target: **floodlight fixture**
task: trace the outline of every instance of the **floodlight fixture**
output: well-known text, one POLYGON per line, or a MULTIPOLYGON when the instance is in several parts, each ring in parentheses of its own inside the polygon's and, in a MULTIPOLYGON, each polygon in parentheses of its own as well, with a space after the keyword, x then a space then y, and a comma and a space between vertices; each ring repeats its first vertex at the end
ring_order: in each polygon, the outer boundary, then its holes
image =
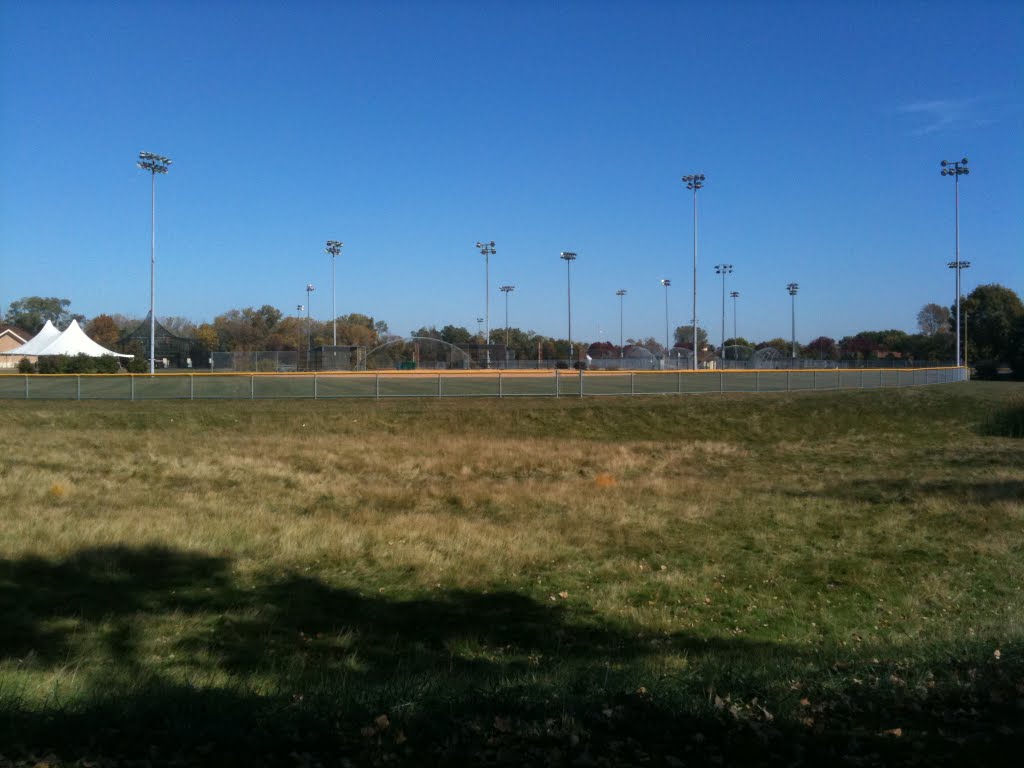
POLYGON ((665 289, 665 345, 664 360, 667 361, 670 348, 669 313, 668 290, 671 284, 671 280, 667 278, 663 278, 659 282, 665 289))
POLYGON ((307 315, 307 367, 306 365, 307 370, 311 370, 310 366, 311 346, 311 317, 310 313, 311 309, 311 293, 316 290, 312 283, 307 283, 305 290, 307 294, 307 301, 305 307, 307 315))
MULTIPOLYGON (((489 257, 496 254, 495 241, 476 241, 476 247, 480 253, 485 256, 485 344, 490 345, 489 318, 489 257)), ((486 355, 488 366, 490 361, 490 352, 488 348, 486 355)))
POLYGON ((567 301, 568 325, 569 366, 572 366, 573 345, 572 342, 571 322, 572 318, 571 309, 571 263, 577 259, 577 253, 569 251, 564 251, 560 253, 560 258, 566 262, 567 266, 567 301))
POLYGON ((954 177, 955 189, 955 261, 947 263, 949 267, 955 269, 956 279, 956 340, 955 363, 958 368, 961 364, 961 313, 960 302, 962 290, 961 285, 961 270, 969 266, 969 262, 961 261, 959 253, 959 176, 969 174, 968 158, 964 157, 958 161, 950 161, 942 160, 940 164, 942 168, 941 175, 954 177))
POLYGON ((734 315, 734 331, 733 338, 735 343, 738 338, 737 329, 737 324, 736 320, 737 316, 736 310, 737 302, 736 300, 740 297, 740 293, 737 291, 731 291, 729 295, 733 299, 734 315))
POLYGON ((503 285, 498 289, 505 294, 505 344, 506 350, 505 355, 507 363, 508 357, 509 335, 509 323, 508 302, 509 294, 515 290, 515 285, 503 285))
POLYGON ((686 189, 693 191, 693 300, 692 313, 693 351, 692 362, 693 370, 697 369, 698 360, 697 331, 697 235, 698 231, 697 224, 697 191, 703 187, 706 176, 702 173, 683 175, 682 180, 686 185, 686 189))
POLYGON ((722 276, 722 292, 721 315, 721 351, 724 367, 725 343, 725 276, 733 272, 733 265, 729 264, 717 264, 715 267, 715 273, 722 276))
POLYGON ((333 339, 333 345, 337 347, 337 317, 335 300, 336 296, 335 285, 335 266, 336 258, 341 252, 344 243, 336 240, 328 240, 324 251, 332 257, 332 317, 333 339))
POLYGON ((157 174, 166 174, 172 162, 169 158, 151 153, 140 151, 137 166, 151 173, 151 277, 150 328, 149 373, 153 375, 155 367, 155 227, 155 179, 157 174))
POLYGON ((790 296, 791 296, 791 310, 792 332, 792 357, 795 361, 797 351, 795 335, 795 297, 798 293, 799 287, 798 283, 792 282, 786 286, 790 296))
POLYGON ((617 289, 616 294, 620 300, 620 358, 624 357, 623 325, 623 298, 627 293, 627 289, 617 289))

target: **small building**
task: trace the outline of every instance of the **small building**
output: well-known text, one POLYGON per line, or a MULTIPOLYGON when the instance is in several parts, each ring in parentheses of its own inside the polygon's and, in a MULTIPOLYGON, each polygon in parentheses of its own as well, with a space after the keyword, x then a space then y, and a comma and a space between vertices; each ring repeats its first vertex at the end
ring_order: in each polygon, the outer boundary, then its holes
MULTIPOLYGON (((31 339, 32 335, 21 329, 11 326, 0 326, 0 368, 16 368, 22 357, 3 354, 21 346, 31 339)), ((29 362, 35 362, 37 358, 33 355, 28 355, 29 362)))

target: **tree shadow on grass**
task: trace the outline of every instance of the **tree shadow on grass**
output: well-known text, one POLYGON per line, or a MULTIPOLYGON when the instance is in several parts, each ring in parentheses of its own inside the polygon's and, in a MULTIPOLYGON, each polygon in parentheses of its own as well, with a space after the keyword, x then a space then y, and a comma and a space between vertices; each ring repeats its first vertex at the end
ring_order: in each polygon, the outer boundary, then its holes
MULTIPOLYGON (((227 558, 158 548, 82 550, 65 560, 0 560, 0 742, 25 757, 51 749, 64 758, 146 759, 155 764, 330 762, 421 765, 698 764, 714 761, 755 765, 810 764, 851 756, 860 765, 923 761, 932 764, 994 763, 1007 741, 1023 734, 1013 717, 1021 666, 962 664, 965 685, 916 698, 887 680, 895 673, 874 660, 876 684, 842 688, 833 697, 809 702, 801 716, 772 716, 764 706, 796 674, 822 664, 821 656, 780 645, 736 639, 707 639, 680 633, 652 639, 561 602, 545 603, 511 591, 491 594, 444 590, 408 600, 368 595, 296 574, 239 582, 227 558), (16 688, 21 675, 53 673, 73 665, 80 687, 65 698, 55 695, 43 703, 16 688), (690 660, 681 672, 654 673, 650 666, 666 653, 690 660)), ((916 671, 893 667, 906 678, 916 671)))
POLYGON ((899 480, 887 478, 873 478, 827 486, 820 490, 793 489, 789 494, 798 498, 824 497, 875 504, 911 503, 933 497, 961 503, 986 504, 1002 501, 1021 501, 1024 497, 1024 480, 1009 480, 1001 479, 983 480, 950 479, 946 480, 920 481, 910 478, 899 480))

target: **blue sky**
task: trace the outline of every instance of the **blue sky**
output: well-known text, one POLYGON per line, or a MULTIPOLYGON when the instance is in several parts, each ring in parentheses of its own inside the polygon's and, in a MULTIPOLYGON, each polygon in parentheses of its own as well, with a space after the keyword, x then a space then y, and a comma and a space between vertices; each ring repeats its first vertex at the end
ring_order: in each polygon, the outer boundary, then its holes
POLYGON ((134 163, 140 149, 173 157, 171 172, 157 181, 157 313, 207 321, 228 308, 271 304, 292 313, 313 282, 312 315, 330 318, 331 266, 324 240, 346 242, 337 264, 337 309, 371 314, 401 334, 425 324, 474 326, 484 311, 484 264, 473 243, 494 239, 499 253, 491 258, 491 326, 504 325, 503 282, 517 285, 510 302, 511 325, 566 336, 566 270, 558 252, 577 251, 572 273, 574 338, 618 340, 618 289, 625 288, 625 336, 664 336, 664 277, 670 278, 669 311, 672 326, 688 323, 692 310, 692 199, 679 177, 697 171, 708 175, 699 199, 698 316, 715 341, 720 336, 721 286, 714 264, 735 265, 725 290, 739 290, 739 334, 755 339, 790 335, 790 301, 785 285, 797 280, 797 338, 887 328, 913 329, 922 304, 953 301, 954 182, 939 175, 939 160, 969 156, 972 174, 961 180, 961 258, 971 261, 964 288, 995 281, 1024 294, 1024 156, 1024 5, 1010 2, 335 2, 9 2, 0 6, 0 308, 25 295, 67 296, 77 312, 145 315, 149 304, 150 180, 134 163))

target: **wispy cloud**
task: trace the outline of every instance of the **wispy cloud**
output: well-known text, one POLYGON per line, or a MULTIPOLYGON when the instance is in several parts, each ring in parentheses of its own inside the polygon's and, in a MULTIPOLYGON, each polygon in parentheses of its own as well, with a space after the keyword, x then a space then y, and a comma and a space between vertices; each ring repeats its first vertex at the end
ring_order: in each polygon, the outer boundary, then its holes
POLYGON ((925 135, 938 132, 944 129, 967 123, 990 122, 981 120, 973 113, 977 100, 973 99, 961 100, 941 99, 937 100, 915 102, 904 105, 897 110, 902 113, 914 116, 919 120, 920 124, 912 131, 914 135, 925 135))

